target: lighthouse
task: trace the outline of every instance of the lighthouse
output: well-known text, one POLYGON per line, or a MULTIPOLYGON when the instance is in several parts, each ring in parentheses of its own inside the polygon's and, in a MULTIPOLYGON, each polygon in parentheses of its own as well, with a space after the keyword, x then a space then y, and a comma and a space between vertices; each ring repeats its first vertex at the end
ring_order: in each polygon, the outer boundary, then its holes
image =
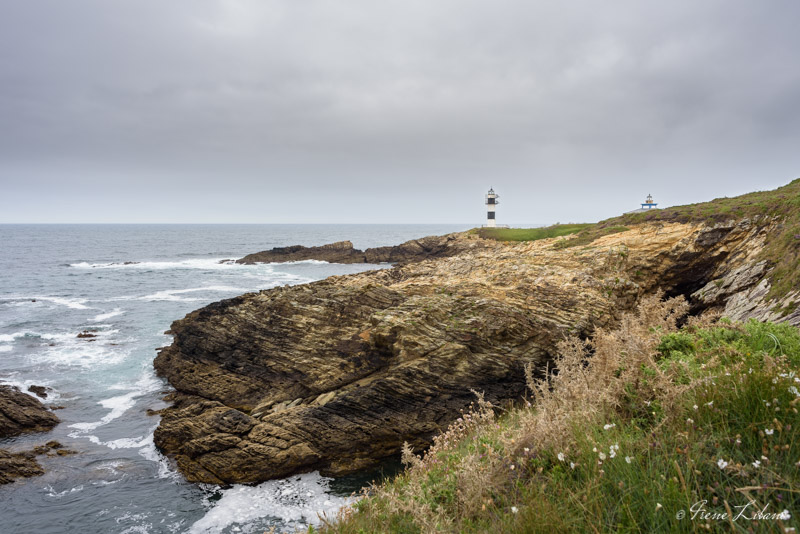
POLYGON ((486 196, 485 203, 487 207, 487 227, 496 227, 496 222, 495 213, 496 205, 500 203, 498 200, 499 196, 494 191, 491 187, 486 196))
POLYGON ((656 208, 658 204, 653 202, 653 198, 649 193, 645 201, 646 202, 641 204, 641 209, 646 210, 652 209, 656 208))
POLYGON ((644 203, 641 203, 641 208, 631 211, 625 213, 625 214, 646 212, 653 209, 657 209, 658 204, 653 201, 652 195, 648 194, 646 199, 644 203))

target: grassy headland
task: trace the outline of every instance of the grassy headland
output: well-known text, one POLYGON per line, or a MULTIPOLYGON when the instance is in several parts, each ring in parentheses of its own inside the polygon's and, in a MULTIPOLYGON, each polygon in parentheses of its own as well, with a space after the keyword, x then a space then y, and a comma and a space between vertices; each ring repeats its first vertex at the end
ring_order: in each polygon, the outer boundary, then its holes
POLYGON ((374 490, 322 530, 338 533, 406 532, 694 532, 698 530, 749 532, 791 532, 800 513, 800 377, 800 332, 790 325, 691 320, 680 329, 676 326, 688 308, 682 300, 645 299, 637 313, 624 316, 618 331, 598 331, 589 343, 576 339, 561 342, 555 373, 538 380, 529 373, 532 402, 497 415, 479 396, 475 406, 447 430, 422 457, 404 450, 405 473, 374 490))
POLYGON ((716 224, 747 218, 774 218, 779 222, 759 259, 767 260, 774 267, 770 275, 770 298, 785 296, 792 289, 800 287, 800 179, 796 179, 787 185, 771 191, 761 191, 730 198, 721 198, 706 202, 652 210, 647 212, 626 214, 592 224, 572 224, 530 229, 496 229, 484 228, 473 230, 482 237, 504 241, 524 241, 573 235, 570 239, 558 240, 553 246, 559 248, 585 246, 605 235, 621 232, 638 225, 676 222, 716 224))
POLYGON ((532 241, 549 238, 558 237, 574 234, 593 225, 586 223, 584 224, 558 224, 547 227, 533 228, 479 228, 472 231, 484 239, 492 239, 498 241, 532 241))

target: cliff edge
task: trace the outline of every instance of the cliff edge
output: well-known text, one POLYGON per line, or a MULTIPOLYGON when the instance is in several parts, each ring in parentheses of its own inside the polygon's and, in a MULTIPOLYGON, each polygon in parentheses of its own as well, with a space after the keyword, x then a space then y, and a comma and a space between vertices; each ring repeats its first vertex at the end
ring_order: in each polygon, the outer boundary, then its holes
POLYGON ((765 213, 716 220, 656 220, 627 222, 631 226, 592 236, 588 243, 582 236, 515 243, 484 239, 470 232, 445 236, 454 254, 405 264, 391 269, 336 277, 309 284, 250 293, 199 309, 172 324, 173 343, 159 352, 154 366, 176 389, 154 436, 157 447, 174 458, 189 481, 219 483, 256 482, 314 469, 336 475, 359 470, 397 452, 405 440, 417 449, 428 445, 433 436, 458 416, 474 397, 470 390, 482 391, 494 405, 519 399, 525 390, 524 366, 530 363, 541 370, 552 357, 555 344, 570 332, 585 336, 598 327, 609 327, 643 295, 659 291, 688 296, 696 313, 715 308, 735 319, 760 318, 800 323, 800 314, 792 304, 798 297, 796 289, 770 298, 771 282, 777 263, 765 257, 774 236, 786 231, 786 217, 765 213))

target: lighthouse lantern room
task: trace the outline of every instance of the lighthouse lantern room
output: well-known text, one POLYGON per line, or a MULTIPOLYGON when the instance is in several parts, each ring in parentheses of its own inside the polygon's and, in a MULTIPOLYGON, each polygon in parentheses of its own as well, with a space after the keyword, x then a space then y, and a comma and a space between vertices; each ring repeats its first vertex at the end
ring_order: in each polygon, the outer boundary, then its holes
POLYGON ((499 204, 498 198, 500 198, 491 187, 486 196, 485 203, 487 207, 487 227, 496 227, 496 222, 495 213, 496 205, 499 204))

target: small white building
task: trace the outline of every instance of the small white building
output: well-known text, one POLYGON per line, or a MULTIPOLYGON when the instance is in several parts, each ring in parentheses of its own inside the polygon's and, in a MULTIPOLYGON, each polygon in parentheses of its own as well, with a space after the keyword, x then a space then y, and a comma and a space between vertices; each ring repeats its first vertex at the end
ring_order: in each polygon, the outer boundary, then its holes
POLYGON ((631 213, 637 213, 646 212, 652 209, 658 209, 657 206, 658 204, 653 201, 652 195, 648 194, 645 202, 641 204, 641 208, 627 212, 625 212, 626 214, 631 213))

